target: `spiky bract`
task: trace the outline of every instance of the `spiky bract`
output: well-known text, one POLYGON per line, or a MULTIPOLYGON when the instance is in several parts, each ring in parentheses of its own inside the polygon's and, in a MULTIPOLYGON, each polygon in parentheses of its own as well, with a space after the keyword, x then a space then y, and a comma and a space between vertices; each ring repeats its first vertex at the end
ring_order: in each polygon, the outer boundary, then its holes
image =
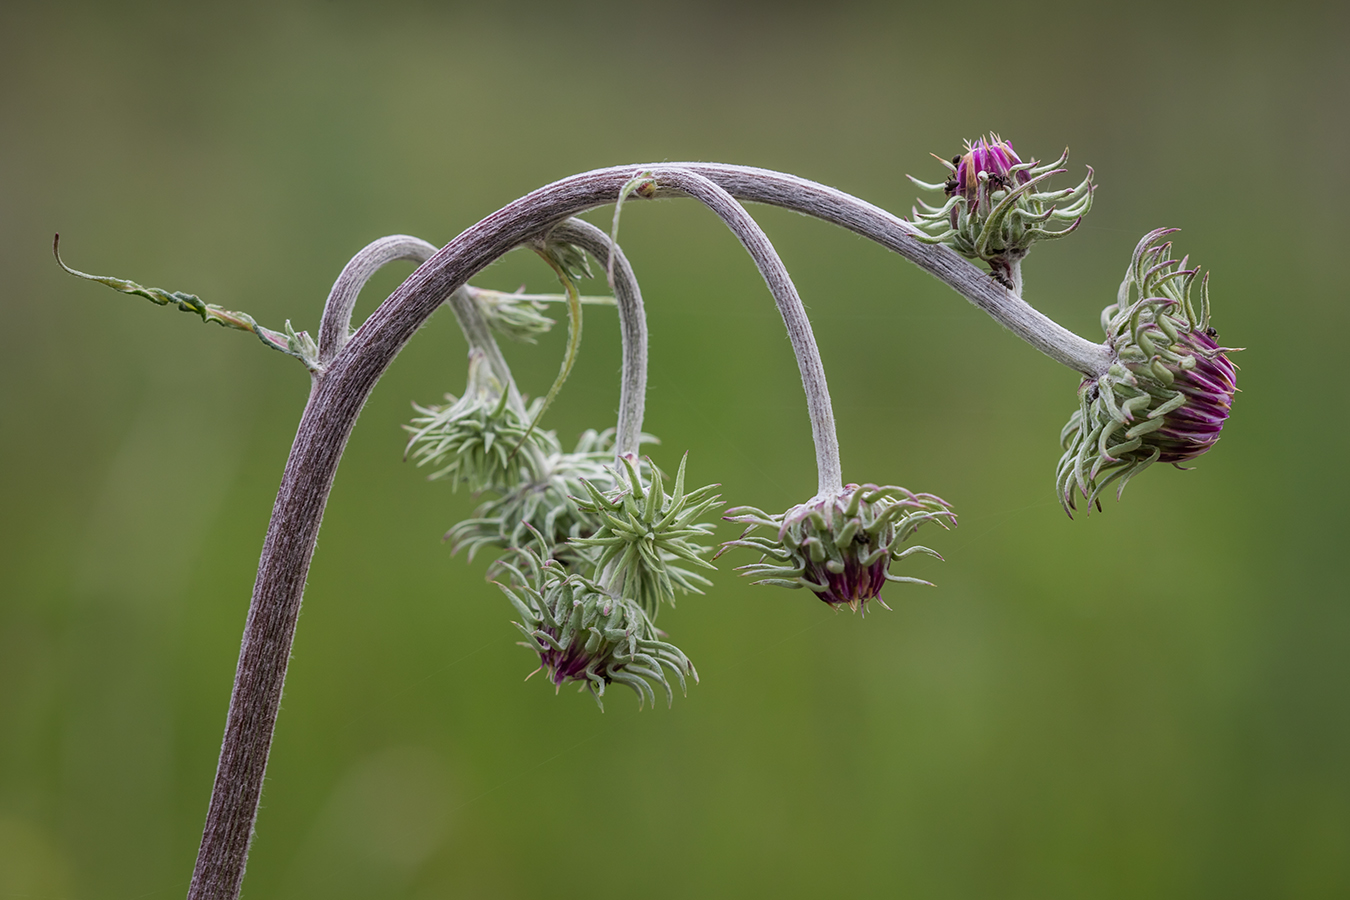
POLYGON ((584 513, 599 518, 600 526, 593 536, 571 540, 573 546, 596 549, 594 578, 624 596, 634 598, 654 620, 662 601, 673 603, 675 591, 703 593, 700 587, 711 584, 706 578, 678 564, 683 561, 708 570, 717 568, 703 558, 712 549, 696 542, 716 529, 713 523, 697 521, 703 514, 721 505, 715 484, 684 491, 687 452, 679 465, 672 493, 665 493, 660 472, 652 464, 648 481, 633 460, 625 456, 616 487, 607 491, 588 480, 585 485, 589 500, 578 504, 584 513))
POLYGON ((515 623, 527 640, 522 644, 535 651, 554 686, 577 681, 603 708, 602 699, 608 684, 626 684, 638 694, 640 707, 649 700, 655 706, 653 683, 661 685, 670 705, 674 692, 664 670, 669 668, 685 693, 687 676, 698 677, 693 665, 681 650, 661 637, 643 609, 631 599, 606 593, 594 582, 577 573, 570 573, 557 560, 543 560, 531 551, 524 550, 515 555, 521 566, 505 560, 500 565, 510 576, 510 585, 498 583, 523 620, 515 623))
POLYGON ((431 480, 449 478, 456 489, 460 483, 467 483, 473 491, 500 488, 509 489, 533 477, 537 458, 558 452, 557 441, 550 432, 529 431, 529 421, 521 418, 508 402, 507 392, 496 377, 482 352, 476 349, 470 352, 468 377, 464 394, 457 399, 447 393, 447 405, 429 407, 413 406, 419 415, 403 427, 412 434, 404 453, 420 465, 440 466, 428 476, 431 480), (520 445, 529 433, 526 447, 520 445))
POLYGON ((1010 144, 992 135, 966 144, 966 152, 952 161, 940 160, 952 173, 944 183, 931 184, 910 178, 924 190, 943 191, 948 199, 939 207, 918 200, 912 212, 913 222, 926 233, 919 241, 946 244, 964 256, 988 262, 992 274, 1008 287, 1013 286, 1013 269, 1036 241, 1061 237, 1073 232, 1091 206, 1094 188, 1092 168, 1082 182, 1074 188, 1053 191, 1039 190, 1047 179, 1066 170, 1061 167, 1068 158, 1068 150, 1052 164, 1040 165, 1034 160, 1022 162, 1010 144), (1070 223, 1057 231, 1053 224, 1070 223))
POLYGON ((1234 367, 1209 324, 1208 274, 1201 280, 1199 309, 1191 302, 1190 292, 1199 270, 1187 268, 1188 258, 1171 259, 1171 242, 1161 239, 1177 229, 1160 229, 1147 234, 1137 245, 1115 303, 1103 309, 1102 322, 1114 359, 1108 371, 1097 378, 1085 378, 1078 389, 1080 405, 1060 435, 1064 451, 1057 468, 1057 490, 1066 511, 1073 515, 1076 488, 1092 507, 1109 484, 1117 482, 1117 499, 1132 478, 1155 462, 1181 463, 1201 455, 1218 440, 1236 392, 1234 367))
POLYGON ((754 583, 812 590, 821 600, 834 607, 846 606, 865 612, 866 600, 877 599, 887 581, 931 584, 921 579, 889 574, 890 564, 918 552, 941 558, 935 551, 923 546, 900 547, 922 523, 934 521, 944 526, 957 520, 948 503, 932 494, 917 494, 900 487, 850 484, 836 495, 815 498, 776 516, 748 506, 729 510, 726 519, 748 525, 739 539, 723 544, 719 554, 732 547, 746 547, 763 553, 760 562, 737 568, 744 575, 758 578, 754 583), (774 530, 772 536, 751 535, 760 526, 774 530))

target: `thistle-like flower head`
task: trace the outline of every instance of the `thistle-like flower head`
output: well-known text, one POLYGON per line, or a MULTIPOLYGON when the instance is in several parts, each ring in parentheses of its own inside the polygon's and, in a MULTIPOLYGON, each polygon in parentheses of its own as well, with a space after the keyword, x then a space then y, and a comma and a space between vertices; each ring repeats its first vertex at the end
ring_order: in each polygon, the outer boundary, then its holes
POLYGON ((866 601, 877 598, 887 581, 931 584, 921 579, 890 574, 890 564, 918 552, 941 558, 934 550, 917 545, 902 549, 902 545, 919 526, 932 520, 945 527, 957 520, 948 503, 931 494, 917 494, 900 487, 850 484, 833 496, 818 496, 779 515, 769 515, 750 506, 729 510, 728 520, 748 525, 739 539, 724 543, 718 554, 732 547, 746 547, 763 553, 760 562, 738 568, 745 575, 759 578, 755 583, 813 590, 821 600, 834 607, 846 606, 865 613, 866 601), (760 526, 772 529, 773 536, 751 536, 760 526))
POLYGON ((1068 151, 1050 165, 1040 165, 1035 159, 1024 163, 1013 149, 1012 143, 993 135, 966 144, 966 152, 949 161, 940 159, 952 175, 943 183, 929 184, 910 177, 914 183, 925 190, 942 191, 948 199, 939 207, 918 200, 911 219, 926 234, 918 238, 925 242, 946 244, 965 257, 986 261, 993 276, 1012 288, 1014 269, 1035 241, 1056 238, 1072 233, 1091 206, 1094 188, 1092 168, 1077 187, 1055 191, 1042 190, 1045 180, 1062 172, 1068 151), (1057 231, 1054 225, 1069 223, 1057 231))
POLYGON ((457 399, 447 393, 445 405, 426 407, 414 405, 417 416, 404 428, 411 433, 405 452, 405 459, 411 457, 420 466, 439 466, 427 477, 434 479, 449 478, 455 487, 466 482, 474 492, 489 489, 510 489, 531 477, 537 454, 543 456, 558 452, 556 439, 551 432, 531 431, 529 419, 523 419, 509 406, 507 393, 481 351, 474 349, 469 356, 469 369, 465 392, 457 399))
POLYGON ((684 490, 687 453, 680 462, 672 492, 665 494, 661 473, 651 464, 649 481, 645 482, 635 461, 624 456, 615 488, 607 491, 588 480, 585 485, 589 500, 579 503, 581 511, 600 519, 600 527, 592 536, 572 539, 572 546, 595 549, 594 578, 623 596, 632 598, 655 620, 661 602, 674 603, 675 590, 698 593, 710 581, 679 563, 710 569, 717 568, 703 558, 712 549, 696 542, 716 529, 713 523, 698 521, 707 512, 721 505, 714 491, 719 485, 708 485, 688 492, 684 490))
POLYGON ((1115 303, 1103 309, 1102 322, 1114 358, 1109 370, 1097 378, 1085 378, 1078 390, 1080 405, 1060 434, 1064 451, 1057 469, 1057 489, 1067 513, 1073 514, 1075 489, 1100 508, 1099 496, 1110 483, 1118 481, 1117 499, 1133 477, 1156 461, 1177 464, 1199 457, 1218 440, 1235 394, 1236 369, 1226 355, 1233 349, 1219 346, 1209 322, 1208 274, 1201 280, 1199 310, 1189 296, 1199 270, 1187 267, 1188 258, 1171 259, 1171 242, 1161 240, 1177 229, 1160 229, 1146 235, 1137 246, 1115 303))
POLYGON ((504 561, 501 568, 510 573, 510 584, 498 584, 522 618, 516 625, 527 639, 522 644, 537 653, 550 681, 558 687, 567 682, 578 682, 604 709, 601 699, 610 683, 626 684, 638 694, 640 706, 648 700, 655 706, 654 682, 663 688, 669 704, 673 701, 673 690, 664 670, 674 673, 683 693, 687 690, 685 676, 698 677, 693 665, 680 649, 663 639, 639 604, 625 597, 612 595, 578 573, 569 573, 557 560, 542 560, 530 550, 517 553, 521 566, 504 561))

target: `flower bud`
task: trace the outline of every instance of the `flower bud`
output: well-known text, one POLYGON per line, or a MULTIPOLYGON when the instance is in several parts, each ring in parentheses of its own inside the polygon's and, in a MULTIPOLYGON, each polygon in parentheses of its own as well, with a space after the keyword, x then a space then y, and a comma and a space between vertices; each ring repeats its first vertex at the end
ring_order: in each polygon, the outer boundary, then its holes
POLYGON ((774 516, 748 506, 730 510, 727 519, 749 525, 740 538, 723 544, 720 553, 736 545, 760 551, 764 555, 758 563, 739 567, 742 574, 760 579, 753 583, 811 589, 821 600, 834 607, 846 606, 865 613, 866 601, 877 598, 887 581, 931 584, 923 580, 889 573, 890 564, 918 552, 941 558, 934 550, 920 546, 900 547, 922 523, 933 521, 944 526, 957 520, 946 501, 931 494, 916 494, 901 487, 850 484, 836 495, 819 497, 774 516), (776 537, 750 536, 759 526, 775 529, 776 537))
POLYGON ((1063 237, 1076 229, 1083 215, 1090 209, 1094 189, 1092 168, 1077 187, 1056 191, 1042 191, 1037 188, 1052 175, 1062 173, 1068 150, 1056 162, 1042 166, 1034 160, 1022 162, 1010 143, 993 134, 966 144, 966 152, 949 161, 941 160, 952 174, 944 183, 932 184, 910 179, 924 190, 942 191, 948 199, 939 208, 918 200, 911 219, 926 235, 916 235, 920 241, 946 244, 967 258, 983 260, 988 264, 992 275, 1007 287, 1014 287, 1017 266, 1035 241, 1063 237), (1053 223, 1069 223, 1065 228, 1054 230, 1053 223))
POLYGON ((608 492, 588 481, 584 484, 590 501, 578 504, 582 512, 597 517, 601 525, 592 536, 572 539, 571 546, 591 549, 594 554, 594 579, 638 603, 654 621, 661 602, 674 603, 675 590, 698 593, 711 582, 680 563, 716 570, 703 556, 711 549, 696 542, 715 530, 715 524, 698 521, 707 512, 721 505, 715 483, 685 492, 686 453, 679 466, 671 494, 664 491, 661 473, 648 461, 650 476, 645 482, 634 461, 626 456, 615 488, 608 492))
POLYGON ((1075 489, 1100 509, 1100 493, 1117 480, 1117 499, 1133 477, 1155 462, 1179 464, 1204 454, 1218 439, 1234 398, 1236 370, 1226 354, 1236 348, 1219 347, 1209 321, 1208 274, 1201 281, 1201 303, 1198 311, 1190 300, 1190 290, 1199 270, 1186 268, 1188 258, 1172 260, 1170 241, 1159 241, 1177 229, 1160 229, 1146 235, 1137 246, 1115 303, 1105 308, 1101 318, 1113 359, 1109 370, 1098 377, 1084 379, 1079 389, 1080 409, 1074 413, 1060 436, 1065 451, 1057 467, 1057 489, 1066 511, 1073 515, 1075 489))
POLYGON ((590 558, 582 549, 569 545, 570 539, 592 536, 601 526, 600 517, 583 511, 575 498, 586 494, 586 482, 609 486, 614 478, 611 469, 614 428, 600 432, 587 430, 572 453, 551 452, 544 460, 540 470, 500 496, 489 499, 478 507, 471 518, 458 523, 445 534, 454 554, 465 549, 470 560, 484 547, 505 550, 535 544, 541 556, 555 558, 569 566, 590 567, 590 558))
POLYGON ((509 405, 507 392, 494 374, 482 351, 475 349, 469 353, 469 370, 465 391, 459 399, 447 394, 445 406, 413 406, 418 415, 404 428, 411 433, 405 452, 405 459, 411 457, 420 466, 440 466, 427 477, 432 480, 449 478, 456 489, 460 483, 467 483, 474 492, 490 489, 510 489, 531 477, 536 454, 556 453, 559 449, 552 433, 530 428, 530 420, 521 418, 509 405))
POLYGON ((527 639, 522 644, 538 653, 541 668, 556 687, 569 682, 579 682, 581 690, 588 690, 603 710, 602 698, 608 685, 615 683, 625 684, 638 694, 640 707, 646 702, 656 703, 652 682, 661 684, 670 705, 674 695, 664 669, 671 670, 685 693, 687 674, 698 680, 695 668, 682 651, 662 638, 642 608, 634 600, 605 593, 598 585, 576 573, 569 573, 555 560, 542 560, 530 550, 518 554, 524 569, 503 561, 502 568, 511 574, 511 585, 498 584, 523 619, 515 624, 527 639))

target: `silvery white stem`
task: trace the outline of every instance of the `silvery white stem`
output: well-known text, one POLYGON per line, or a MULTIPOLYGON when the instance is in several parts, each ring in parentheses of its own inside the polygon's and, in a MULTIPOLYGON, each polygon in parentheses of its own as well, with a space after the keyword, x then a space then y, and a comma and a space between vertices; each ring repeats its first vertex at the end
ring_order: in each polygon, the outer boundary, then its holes
POLYGON ((652 172, 659 192, 673 189, 699 200, 716 213, 737 237, 755 262, 771 293, 785 325, 795 355, 806 396, 818 471, 818 496, 826 497, 840 493, 843 485, 839 447, 824 368, 807 314, 790 275, 767 236, 745 209, 731 194, 703 175, 683 169, 661 167, 652 172))
MULTIPOLYGON (((425 240, 410 235, 392 235, 377 239, 360 250, 344 267, 330 292, 323 311, 320 328, 320 364, 326 366, 350 339, 351 317, 360 293, 371 278, 384 266, 397 261, 426 262, 439 249, 425 240)), ((525 413, 523 401, 499 346, 477 304, 465 288, 453 292, 447 301, 470 347, 482 351, 498 380, 508 387, 510 405, 524 419, 525 413)))

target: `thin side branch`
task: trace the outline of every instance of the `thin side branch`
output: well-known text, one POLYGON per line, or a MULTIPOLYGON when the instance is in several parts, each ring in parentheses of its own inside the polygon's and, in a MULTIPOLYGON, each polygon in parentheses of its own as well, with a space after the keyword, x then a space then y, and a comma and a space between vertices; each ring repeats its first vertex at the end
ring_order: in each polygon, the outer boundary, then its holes
POLYGON ((839 447, 824 367, 805 308, 785 266, 767 236, 745 209, 731 194, 706 177, 687 170, 662 168, 653 172, 659 189, 677 190, 702 202, 718 215, 741 242, 754 261, 767 285, 783 320, 793 348, 806 396, 818 469, 818 496, 827 497, 840 493, 843 485, 839 447))

